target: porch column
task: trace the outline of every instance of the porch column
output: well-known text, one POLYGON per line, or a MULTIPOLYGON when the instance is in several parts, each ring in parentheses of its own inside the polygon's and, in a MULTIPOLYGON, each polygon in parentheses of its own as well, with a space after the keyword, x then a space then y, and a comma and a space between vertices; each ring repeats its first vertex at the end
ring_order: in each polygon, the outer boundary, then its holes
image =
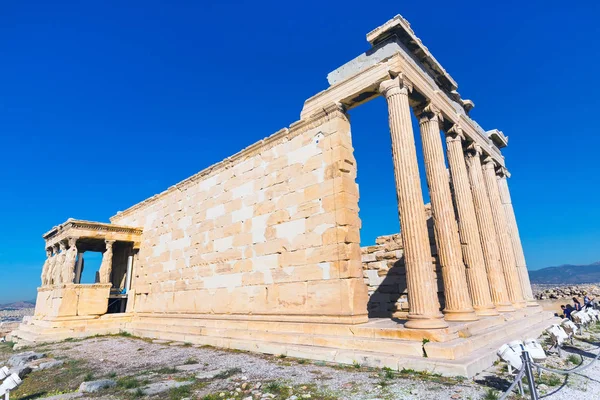
POLYGON ((491 157, 485 157, 483 167, 483 174, 490 201, 493 220, 497 236, 500 254, 500 258, 508 292, 509 299, 513 305, 518 308, 526 306, 523 296, 520 282, 517 270, 514 252, 509 234, 507 221, 505 211, 501 201, 495 169, 495 163, 491 157))
POLYGON ((113 252, 112 247, 115 241, 116 240, 105 240, 106 250, 103 254, 102 260, 99 272, 100 279, 100 283, 111 283, 112 261, 113 256, 113 252))
POLYGON ((65 255, 65 260, 63 264, 62 271, 62 282, 66 284, 70 284, 74 283, 75 277, 75 270, 77 254, 77 249, 76 245, 77 239, 72 237, 68 238, 68 243, 69 247, 65 255))
POLYGON ((454 190, 454 194, 458 217, 458 225, 464 262, 466 267, 466 275, 475 311, 479 315, 499 315, 492 300, 479 231, 472 194, 465 162, 463 146, 464 135, 460 126, 455 125, 446 132, 447 154, 448 162, 454 190))
POLYGON ((413 86, 402 76, 380 83, 379 91, 387 100, 398 205, 402 239, 403 239, 409 307, 408 320, 404 327, 420 329, 444 328, 448 325, 443 319, 440 309, 428 236, 425 211, 420 182, 419 173, 412 127, 408 95, 413 86))
POLYGON ((75 284, 80 284, 81 282, 81 277, 83 266, 83 256, 84 252, 80 252, 79 251, 76 266, 75 284))
POLYGON ((41 286, 45 286, 48 285, 49 276, 48 276, 52 255, 52 249, 50 248, 46 248, 46 259, 43 265, 41 276, 41 286))
POLYGON ((508 172, 503 168, 497 178, 498 182, 501 200, 504 207, 509 229, 509 233, 512 243, 515 256, 518 274, 520 280, 523 296, 528 306, 538 306, 533 295, 526 263, 515 214, 511 199, 510 193, 507 180, 508 172))
POLYGON ((501 265, 496 233, 494 225, 490 203, 485 185, 480 159, 481 153, 481 148, 474 144, 468 149, 466 162, 475 210, 475 214, 479 228, 482 247, 489 283, 492 300, 498 311, 503 312, 508 312, 515 311, 509 300, 504 276, 501 265))
POLYGON ((474 311, 467 283, 465 267, 462 258, 458 227, 455 216, 441 138, 440 125, 442 118, 438 109, 431 103, 422 108, 415 111, 419 119, 426 173, 432 210, 435 239, 442 271, 445 301, 444 318, 449 321, 470 321, 478 319, 474 311))
POLYGON ((63 284, 63 269, 66 257, 66 251, 67 251, 65 242, 61 241, 59 244, 59 248, 60 250, 57 255, 56 261, 54 267, 54 284, 63 284))

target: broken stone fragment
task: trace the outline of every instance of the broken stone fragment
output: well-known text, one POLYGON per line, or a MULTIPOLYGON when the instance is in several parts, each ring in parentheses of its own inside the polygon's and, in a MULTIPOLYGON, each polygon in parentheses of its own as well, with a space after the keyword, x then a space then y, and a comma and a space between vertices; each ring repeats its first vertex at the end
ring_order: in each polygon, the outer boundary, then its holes
POLYGON ((97 392, 103 389, 113 387, 117 384, 115 381, 108 379, 104 379, 100 380, 84 382, 79 386, 79 392, 86 393, 90 393, 97 392))

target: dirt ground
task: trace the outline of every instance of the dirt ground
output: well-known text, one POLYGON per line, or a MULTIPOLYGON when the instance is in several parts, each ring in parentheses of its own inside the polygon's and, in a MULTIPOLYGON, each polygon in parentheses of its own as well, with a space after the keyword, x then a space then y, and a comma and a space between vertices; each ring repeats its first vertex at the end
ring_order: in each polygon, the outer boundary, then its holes
MULTIPOLYGON (((472 379, 460 377, 450 378, 408 370, 396 371, 367 368, 356 364, 350 366, 212 348, 191 346, 183 343, 157 343, 123 334, 41 345, 19 351, 33 350, 45 353, 47 357, 65 361, 61 367, 32 372, 18 389, 11 393, 11 399, 65 398, 96 399, 128 399, 141 398, 164 399, 248 400, 265 399, 463 399, 494 399, 509 386, 513 379, 502 362, 472 379), (108 378, 116 382, 116 386, 93 394, 80 395, 76 393, 81 382, 108 378), (175 387, 153 396, 144 394, 148 385, 158 382, 177 383, 185 382, 185 386, 175 387)), ((567 378, 553 374, 544 374, 538 382, 542 393, 548 394, 547 399, 585 399, 600 398, 600 362, 579 375, 572 375, 567 378)), ((561 358, 553 353, 545 363, 555 368, 569 369, 582 362, 586 363, 598 353, 596 342, 600 341, 600 324, 589 329, 583 338, 575 341, 575 349, 565 349, 561 358)), ((0 365, 4 365, 10 356, 15 353, 8 344, 0 344, 0 365)))

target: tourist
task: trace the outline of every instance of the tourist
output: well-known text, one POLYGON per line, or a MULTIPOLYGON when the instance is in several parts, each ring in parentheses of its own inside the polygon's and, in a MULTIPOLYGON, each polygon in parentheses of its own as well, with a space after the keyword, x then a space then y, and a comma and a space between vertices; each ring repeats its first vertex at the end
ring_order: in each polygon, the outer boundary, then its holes
POLYGON ((579 301, 576 297, 573 297, 572 299, 574 303, 574 307, 575 311, 581 311, 582 309, 581 303, 579 301))
POLYGON ((588 292, 584 292, 584 299, 583 297, 584 303, 584 307, 595 308, 594 305, 593 298, 590 298, 587 293, 588 292))
POLYGON ((572 320, 571 314, 574 310, 574 308, 569 304, 565 305, 561 305, 561 308, 564 314, 564 318, 569 318, 567 319, 572 320))

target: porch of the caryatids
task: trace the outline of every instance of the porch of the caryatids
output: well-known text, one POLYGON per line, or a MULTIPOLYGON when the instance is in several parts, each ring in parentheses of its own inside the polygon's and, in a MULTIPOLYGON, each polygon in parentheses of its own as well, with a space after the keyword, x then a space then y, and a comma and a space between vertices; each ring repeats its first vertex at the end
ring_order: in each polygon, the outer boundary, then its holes
POLYGON ((496 165, 495 161, 490 157, 485 157, 483 164, 483 173, 490 202, 493 220, 497 236, 501 263, 505 278, 509 299, 514 307, 521 308, 526 305, 523 297, 521 285, 517 270, 515 258, 511 240, 509 233, 505 210, 500 199, 500 195, 495 171, 496 165))
POLYGON ((436 106, 428 104, 415 110, 419 120, 427 182, 428 186, 432 211, 435 240, 440 260, 443 281, 445 302, 444 316, 447 321, 472 321, 478 319, 474 311, 470 293, 468 288, 465 267, 462 258, 460 241, 446 166, 440 130, 440 124, 442 117, 436 106))
POLYGON ((490 202, 484 180, 480 157, 482 153, 481 149, 478 145, 472 144, 468 148, 466 154, 466 162, 476 216, 488 278, 492 300, 498 311, 503 312, 507 312, 516 311, 509 300, 506 284, 500 258, 496 232, 493 219, 490 202))
POLYGON ((509 233, 511 240, 515 257, 518 274, 520 281, 523 296, 528 306, 538 306, 533 295, 525 258, 517 223, 511 198, 507 179, 509 175, 505 169, 502 168, 497 171, 497 178, 501 200, 505 211, 509 233))
POLYGON ((492 300, 486 267, 472 193, 465 161, 463 143, 465 138, 460 126, 455 125, 446 132, 446 139, 447 157, 454 190, 454 196, 458 218, 458 225, 464 262, 466 269, 466 275, 475 311, 480 316, 499 315, 492 300))
POLYGON ((444 328, 448 325, 441 314, 426 223, 426 219, 411 119, 409 100, 408 96, 413 87, 402 75, 392 79, 386 80, 380 84, 379 90, 386 99, 388 105, 389 121, 399 214, 404 250, 409 307, 408 320, 404 327, 422 329, 444 328))

